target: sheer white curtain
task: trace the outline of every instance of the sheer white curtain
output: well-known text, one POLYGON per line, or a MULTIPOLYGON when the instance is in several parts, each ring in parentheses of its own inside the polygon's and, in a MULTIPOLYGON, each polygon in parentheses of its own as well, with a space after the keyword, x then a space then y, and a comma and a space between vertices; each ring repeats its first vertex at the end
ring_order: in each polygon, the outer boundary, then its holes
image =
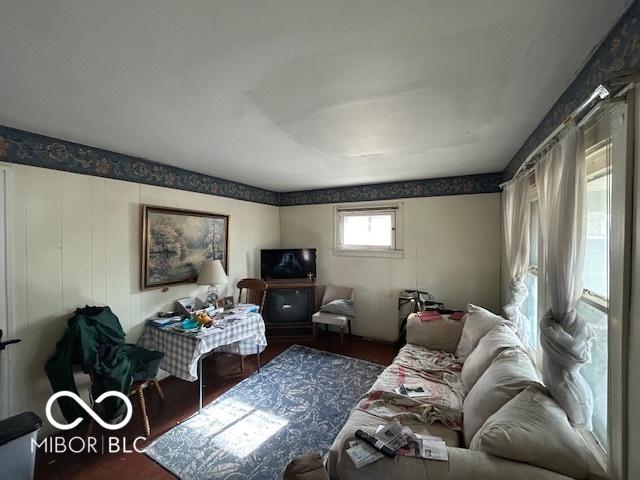
POLYGON ((505 225, 504 229, 506 258, 510 274, 510 281, 507 293, 506 303, 503 307, 506 317, 516 325, 518 335, 526 344, 530 335, 527 319, 521 311, 521 307, 528 294, 527 288, 524 282, 529 264, 529 220, 530 214, 529 191, 529 179, 526 177, 505 186, 503 193, 503 216, 505 225))
POLYGON ((567 128, 558 142, 545 156, 538 165, 535 172, 536 185, 539 197, 541 230, 543 237, 544 272, 548 309, 540 321, 540 334, 543 351, 543 380, 553 397, 565 410, 571 423, 575 426, 591 430, 591 419, 593 407, 592 394, 589 386, 580 373, 581 366, 590 360, 590 351, 593 333, 585 321, 576 311, 576 305, 582 293, 582 282, 586 237, 586 179, 585 156, 582 131, 573 122, 567 128))

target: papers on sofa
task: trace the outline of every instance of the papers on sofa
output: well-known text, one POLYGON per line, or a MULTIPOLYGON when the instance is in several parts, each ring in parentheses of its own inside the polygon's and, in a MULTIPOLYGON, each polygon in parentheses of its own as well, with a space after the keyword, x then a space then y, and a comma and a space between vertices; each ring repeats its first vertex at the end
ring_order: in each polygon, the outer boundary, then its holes
POLYGON ((445 442, 439 437, 431 436, 427 436, 416 434, 417 442, 420 447, 420 457, 422 458, 434 460, 448 461, 448 451, 445 442))
POLYGON ((346 452, 353 462, 356 468, 361 468, 361 467, 372 463, 385 456, 383 454, 372 447, 360 441, 349 441, 349 447, 346 452))
POLYGON ((395 388, 394 392, 401 395, 407 396, 411 398, 423 397, 428 395, 427 390, 423 386, 417 385, 412 385, 402 384, 395 388))
MULTIPOLYGON (((396 419, 384 425, 380 425, 373 436, 395 450, 398 455, 407 456, 413 456, 426 459, 448 461, 448 452, 445 442, 439 437, 416 434, 408 427, 400 424, 396 419)), ((349 447, 346 452, 357 468, 370 464, 385 456, 374 448, 362 442, 354 441, 349 442, 349 447)))

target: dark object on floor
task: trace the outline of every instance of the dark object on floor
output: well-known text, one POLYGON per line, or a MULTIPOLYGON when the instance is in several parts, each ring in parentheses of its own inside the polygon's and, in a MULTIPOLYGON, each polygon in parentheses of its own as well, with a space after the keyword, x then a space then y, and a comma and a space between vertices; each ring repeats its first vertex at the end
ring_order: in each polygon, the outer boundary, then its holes
POLYGON ((322 457, 316 453, 303 455, 292 460, 287 466, 283 476, 283 480, 329 480, 328 474, 324 467, 322 457))
MULTIPOLYGON (((73 375, 73 366, 78 365, 92 378, 91 395, 94 399, 108 391, 118 391, 128 395, 133 382, 155 379, 164 353, 148 350, 125 342, 125 334, 118 319, 108 307, 87 307, 77 310, 67 323, 67 329, 62 338, 56 345, 56 353, 46 362, 45 369, 54 392, 65 390, 78 394, 73 375)), ((101 403, 103 419, 112 420, 124 414, 124 402, 116 397, 108 397, 101 403)), ((84 409, 73 400, 67 397, 63 397, 58 399, 63 416, 70 422, 85 415, 84 409)))

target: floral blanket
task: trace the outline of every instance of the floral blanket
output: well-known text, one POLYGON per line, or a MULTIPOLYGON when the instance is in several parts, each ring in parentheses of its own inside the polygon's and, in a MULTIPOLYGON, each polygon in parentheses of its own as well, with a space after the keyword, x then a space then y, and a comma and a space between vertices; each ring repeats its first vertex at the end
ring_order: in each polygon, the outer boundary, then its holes
POLYGON ((461 430, 464 389, 460 375, 462 366, 453 355, 445 352, 429 350, 419 346, 409 344, 403 347, 394 361, 380 376, 367 394, 362 397, 356 408, 386 420, 397 419, 405 423, 429 423, 440 422, 452 430, 461 430), (420 385, 427 391, 427 395, 414 399, 394 392, 395 388, 401 384, 410 385, 420 385))

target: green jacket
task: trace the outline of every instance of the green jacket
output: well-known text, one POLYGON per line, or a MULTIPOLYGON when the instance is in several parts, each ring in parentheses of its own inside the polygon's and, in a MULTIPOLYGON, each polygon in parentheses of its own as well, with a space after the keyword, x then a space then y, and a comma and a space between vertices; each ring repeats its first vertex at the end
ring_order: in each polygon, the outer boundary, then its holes
MULTIPOLYGON (((56 346, 56 353, 45 363, 45 370, 54 392, 65 390, 78 394, 73 375, 73 366, 79 365, 84 373, 90 374, 92 378, 91 395, 94 400, 104 392, 113 390, 128 394, 133 382, 152 379, 156 377, 163 356, 162 352, 152 351, 124 342, 125 334, 117 318, 108 307, 87 307, 77 310, 67 323, 67 330, 56 346)), ((104 420, 113 420, 124 414, 124 402, 115 397, 107 397, 100 405, 101 415, 104 420)), ((75 401, 67 397, 60 397, 58 401, 64 417, 70 422, 79 417, 85 417, 86 413, 75 401)))

